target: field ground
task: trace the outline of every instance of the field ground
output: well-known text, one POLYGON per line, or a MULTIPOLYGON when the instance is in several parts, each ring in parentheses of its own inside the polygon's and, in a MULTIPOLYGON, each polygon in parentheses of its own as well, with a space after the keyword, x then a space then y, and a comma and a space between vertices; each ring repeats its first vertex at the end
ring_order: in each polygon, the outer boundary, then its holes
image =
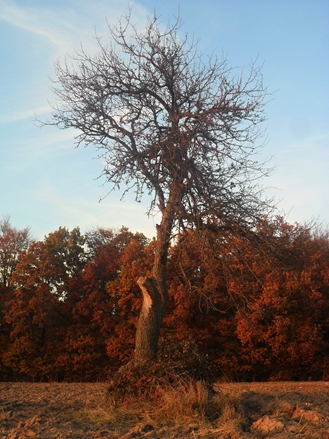
POLYGON ((130 439, 135 438, 194 439, 198 438, 233 439, 255 438, 288 439, 329 439, 329 382, 281 382, 259 383, 218 383, 219 395, 223 398, 230 398, 238 408, 238 413, 225 413, 217 425, 202 425, 193 419, 180 425, 160 425, 154 422, 151 415, 145 420, 135 423, 110 422, 111 416, 107 417, 105 399, 107 383, 8 383, 0 383, 0 438, 15 439, 25 439, 29 438, 44 439, 87 438, 130 439))

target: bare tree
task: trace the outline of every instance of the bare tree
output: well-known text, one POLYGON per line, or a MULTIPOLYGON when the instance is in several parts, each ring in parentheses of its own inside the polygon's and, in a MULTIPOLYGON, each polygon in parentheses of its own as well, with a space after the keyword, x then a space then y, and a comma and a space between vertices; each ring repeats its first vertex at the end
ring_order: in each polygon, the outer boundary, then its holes
POLYGON ((124 194, 133 189, 139 202, 145 191, 151 198, 148 214, 161 212, 161 221, 156 226, 156 248, 153 268, 151 277, 139 277, 138 282, 143 294, 143 302, 137 330, 134 364, 143 364, 155 358, 159 334, 167 302, 166 269, 170 240, 179 229, 207 227, 213 225, 222 230, 233 229, 245 230, 251 227, 260 216, 266 214, 267 205, 262 199, 258 179, 268 172, 265 165, 253 159, 261 145, 261 124, 264 120, 264 100, 267 95, 260 69, 253 63, 246 75, 230 66, 227 60, 204 56, 194 41, 190 42, 187 36, 181 37, 181 19, 164 28, 157 17, 149 18, 143 31, 136 29, 129 14, 113 26, 109 26, 110 43, 106 45, 101 38, 97 38, 98 54, 92 56, 81 48, 69 62, 55 64, 56 78, 53 89, 60 101, 54 108, 53 119, 45 124, 57 125, 61 129, 73 128, 77 130, 77 145, 95 145, 105 163, 103 174, 114 190, 125 184, 124 194))

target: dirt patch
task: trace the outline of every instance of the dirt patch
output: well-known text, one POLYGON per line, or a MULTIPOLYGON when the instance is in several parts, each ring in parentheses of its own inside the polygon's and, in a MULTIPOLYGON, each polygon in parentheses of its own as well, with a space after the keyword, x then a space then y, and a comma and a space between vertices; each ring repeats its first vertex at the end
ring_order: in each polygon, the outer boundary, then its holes
POLYGON ((253 383, 223 384, 219 386, 223 393, 236 395, 239 399, 243 411, 245 435, 240 437, 270 437, 274 439, 298 438, 317 439, 329 439, 329 382, 271 382, 269 383, 253 383))
POLYGON ((76 414, 80 411, 91 405, 102 403, 106 389, 106 384, 74 383, 0 383, 0 437, 13 439, 29 437, 46 438, 63 438, 96 437, 92 435, 101 429, 100 426, 83 424, 75 421, 76 414))
POLYGON ((229 395, 238 400, 241 419, 239 426, 231 426, 228 418, 225 428, 219 425, 205 427, 192 422, 186 425, 176 426, 154 426, 151 421, 128 427, 117 427, 104 421, 98 422, 88 419, 83 415, 96 408, 103 409, 107 387, 107 383, 0 383, 0 437, 10 439, 41 438, 39 439, 90 438, 128 439, 133 438, 174 438, 178 439, 189 438, 208 438, 225 439, 260 438, 268 437, 272 439, 329 439, 329 382, 317 382, 295 383, 289 382, 275 382, 271 383, 258 383, 220 384, 216 387, 225 396, 229 395))

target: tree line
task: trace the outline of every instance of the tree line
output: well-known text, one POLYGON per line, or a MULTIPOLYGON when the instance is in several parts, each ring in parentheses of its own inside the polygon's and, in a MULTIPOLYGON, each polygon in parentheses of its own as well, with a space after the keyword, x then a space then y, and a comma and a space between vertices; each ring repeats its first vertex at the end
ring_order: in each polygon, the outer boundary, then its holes
MULTIPOLYGON (((193 343, 207 360, 216 377, 231 380, 320 380, 329 378, 329 232, 314 225, 289 224, 281 216, 270 220, 259 221, 254 230, 256 244, 242 234, 231 232, 219 233, 217 228, 182 231, 170 245, 167 268, 168 308, 161 329, 159 347, 161 355, 167 355, 179 345, 187 350, 193 343)), ((105 380, 134 355, 136 329, 143 296, 136 281, 141 275, 150 276, 156 252, 156 240, 150 240, 140 233, 133 233, 123 226, 120 230, 98 228, 82 234, 78 227, 72 230, 62 227, 46 236, 42 241, 32 240, 29 229, 17 230, 6 217, 0 223, 0 380, 29 380, 90 381, 105 380)))

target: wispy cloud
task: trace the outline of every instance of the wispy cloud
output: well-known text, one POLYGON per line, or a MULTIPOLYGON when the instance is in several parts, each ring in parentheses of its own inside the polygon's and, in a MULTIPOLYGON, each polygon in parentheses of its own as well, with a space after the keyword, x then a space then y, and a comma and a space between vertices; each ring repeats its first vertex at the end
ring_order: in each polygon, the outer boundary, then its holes
POLYGON ((21 7, 18 4, 11 0, 0 0, 0 20, 7 22, 9 24, 41 36, 50 42, 54 47, 62 46, 65 42, 67 35, 63 35, 53 24, 57 21, 55 15, 46 9, 21 7))
POLYGON ((10 114, 4 115, 2 115, 0 123, 4 123, 15 122, 22 120, 29 119, 33 120, 37 114, 38 117, 43 115, 48 114, 52 111, 52 107, 49 105, 45 105, 47 106, 41 106, 36 108, 28 109, 23 109, 20 111, 14 112, 10 114))
POLYGON ((328 148, 329 136, 329 132, 321 132, 314 135, 306 136, 303 138, 297 141, 292 142, 287 145, 287 150, 291 152, 293 151, 296 152, 296 150, 306 149, 313 145, 313 146, 324 145, 328 148))
POLYGON ((155 225, 152 217, 146 222, 145 218, 146 204, 138 203, 132 201, 126 202, 120 202, 120 193, 113 193, 106 199, 98 203, 98 191, 93 184, 84 183, 83 189, 72 186, 64 191, 59 188, 54 186, 50 180, 46 180, 41 187, 34 191, 33 195, 37 201, 36 205, 42 206, 46 206, 47 210, 52 213, 52 220, 48 227, 54 229, 60 225, 66 225, 69 229, 79 225, 84 231, 96 227, 111 227, 118 228, 122 226, 127 226, 130 230, 142 232, 149 237, 154 236, 155 225))
MULTIPOLYGON (((92 1, 81 4, 80 2, 68 2, 68 5, 60 8, 60 14, 46 7, 29 7, 23 6, 13 0, 0 0, 0 20, 17 27, 42 37, 51 43, 56 49, 59 54, 66 53, 74 48, 78 48, 81 42, 91 46, 94 41, 87 41, 88 37, 94 37, 96 28, 101 34, 106 28, 106 22, 111 22, 116 21, 119 16, 127 14, 128 8, 128 2, 120 0, 110 2, 106 1, 92 1), (77 3, 79 3, 79 8, 77 8, 77 3)), ((148 12, 145 8, 135 2, 133 10, 133 21, 136 23, 137 27, 145 23, 145 18, 148 12)))

